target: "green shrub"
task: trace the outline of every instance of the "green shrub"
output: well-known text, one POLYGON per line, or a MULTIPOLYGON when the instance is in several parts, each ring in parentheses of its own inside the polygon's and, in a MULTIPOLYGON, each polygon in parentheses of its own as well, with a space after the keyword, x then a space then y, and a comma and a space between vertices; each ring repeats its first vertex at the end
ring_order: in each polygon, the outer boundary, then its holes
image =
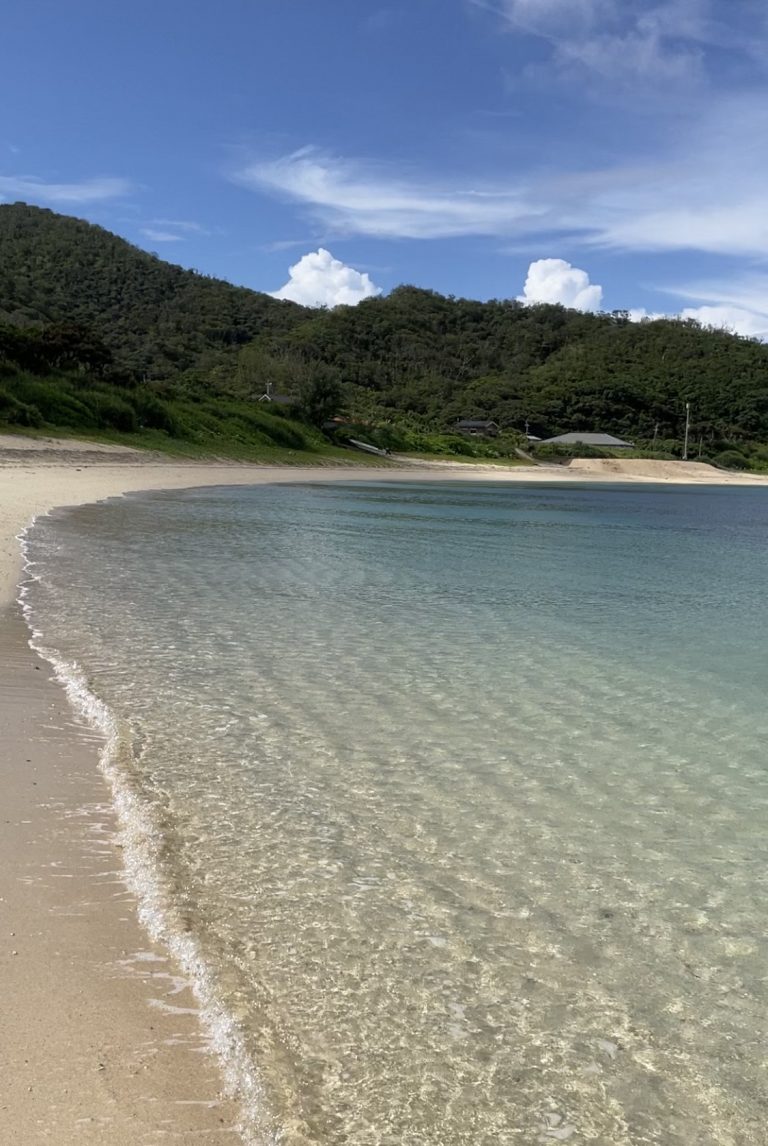
POLYGON ((13 425, 33 427, 40 427, 44 422, 39 410, 35 406, 20 402, 12 395, 0 389, 0 421, 13 425))
POLYGON ((76 398, 68 387, 57 379, 43 379, 33 378, 27 375, 19 375, 6 385, 6 389, 20 402, 37 408, 44 422, 56 425, 77 428, 85 428, 93 425, 93 415, 87 406, 76 398))
POLYGON ((138 429, 138 420, 136 411, 132 405, 116 395, 95 391, 91 391, 86 398, 87 405, 92 412, 96 428, 111 429, 129 433, 134 432, 138 429))
POLYGON ((750 460, 741 453, 733 449, 729 449, 720 453, 713 459, 716 465, 724 468, 736 470, 747 470, 751 468, 750 464, 750 460))
POLYGON ((131 395, 130 400, 135 410, 140 428, 157 429, 165 432, 174 437, 181 435, 181 426, 179 420, 168 405, 149 391, 145 390, 139 390, 131 395))

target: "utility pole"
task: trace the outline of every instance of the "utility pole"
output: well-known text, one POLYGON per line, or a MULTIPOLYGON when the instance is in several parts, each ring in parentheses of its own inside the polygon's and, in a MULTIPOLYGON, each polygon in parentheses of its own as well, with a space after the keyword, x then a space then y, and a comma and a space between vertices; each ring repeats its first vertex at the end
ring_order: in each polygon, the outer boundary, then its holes
POLYGON ((686 402, 685 407, 686 413, 686 417, 682 460, 687 461, 688 459, 688 446, 690 426, 690 403, 686 402))

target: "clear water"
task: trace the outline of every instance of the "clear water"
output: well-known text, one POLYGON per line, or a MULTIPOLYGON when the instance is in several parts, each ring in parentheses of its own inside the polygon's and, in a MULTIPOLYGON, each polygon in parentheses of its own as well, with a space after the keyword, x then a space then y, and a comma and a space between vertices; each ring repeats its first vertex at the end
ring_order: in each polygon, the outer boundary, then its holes
POLYGON ((766 1143, 767 1082, 768 722, 768 496, 755 489, 332 484, 147 494, 42 518, 28 537, 35 580, 26 599, 34 625, 75 681, 79 671, 114 723, 109 766, 125 819, 134 880, 145 893, 145 913, 195 969, 211 1023, 247 1106, 243 1133, 248 1141, 399 1146, 559 1142, 669 1146, 766 1143))

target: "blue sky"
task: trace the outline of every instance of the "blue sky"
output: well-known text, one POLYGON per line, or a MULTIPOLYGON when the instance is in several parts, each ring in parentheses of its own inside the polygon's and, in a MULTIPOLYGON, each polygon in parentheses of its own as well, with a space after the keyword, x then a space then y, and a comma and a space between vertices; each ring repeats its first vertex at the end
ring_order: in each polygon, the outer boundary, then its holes
POLYGON ((588 309, 631 309, 636 316, 678 312, 768 338, 768 4, 763 0, 250 0, 136 0, 123 4, 92 0, 29 0, 5 8, 0 49, 0 201, 26 200, 95 221, 174 262, 312 304, 349 302, 405 282, 458 295, 558 301, 588 309))

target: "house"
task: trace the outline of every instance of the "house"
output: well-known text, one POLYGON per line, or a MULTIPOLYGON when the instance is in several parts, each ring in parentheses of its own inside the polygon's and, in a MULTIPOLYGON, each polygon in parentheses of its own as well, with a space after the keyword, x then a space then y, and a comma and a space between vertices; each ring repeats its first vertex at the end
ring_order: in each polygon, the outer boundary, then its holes
POLYGON ((581 445, 600 448, 615 449, 633 448, 633 443, 615 437, 609 434, 594 432, 572 432, 545 439, 540 444, 545 445, 581 445))
POLYGON ((456 422, 454 428, 457 432, 466 436, 485 437, 497 437, 500 431, 498 424, 490 420, 474 419, 467 419, 456 422))
POLYGON ((258 399, 259 402, 271 402, 277 405, 286 406, 295 405, 296 399, 289 396, 275 393, 272 390, 272 383, 267 382, 265 391, 258 399))

